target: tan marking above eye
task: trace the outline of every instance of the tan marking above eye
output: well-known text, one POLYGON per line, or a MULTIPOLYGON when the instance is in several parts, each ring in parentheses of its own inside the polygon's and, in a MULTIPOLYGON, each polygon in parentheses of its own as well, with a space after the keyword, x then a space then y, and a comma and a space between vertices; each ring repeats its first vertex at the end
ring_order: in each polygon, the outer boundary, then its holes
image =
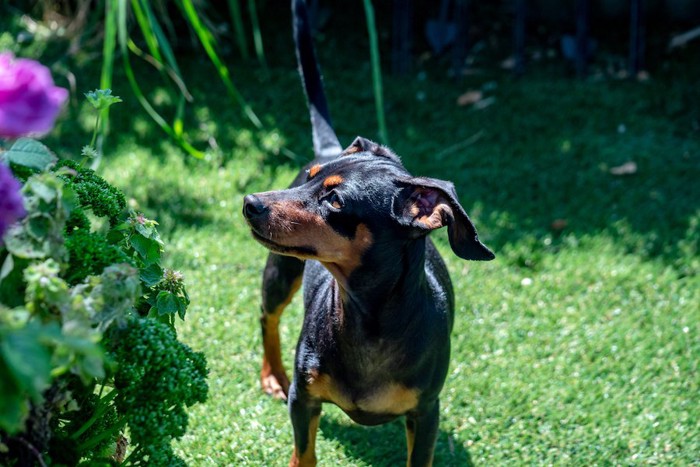
POLYGON ((312 178, 316 176, 320 170, 322 166, 320 164, 316 164, 310 168, 308 172, 309 176, 309 178, 312 178))
POLYGON ((324 180, 323 185, 325 188, 329 188, 337 186, 341 184, 344 180, 340 175, 331 175, 324 180))

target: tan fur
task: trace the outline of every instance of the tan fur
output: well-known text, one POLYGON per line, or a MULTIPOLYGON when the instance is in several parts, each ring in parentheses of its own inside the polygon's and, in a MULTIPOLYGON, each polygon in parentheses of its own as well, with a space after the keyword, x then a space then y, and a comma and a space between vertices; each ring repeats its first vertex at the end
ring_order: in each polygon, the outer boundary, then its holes
POLYGON ((346 412, 358 410, 375 413, 393 414, 398 415, 403 414, 415 408, 418 402, 419 391, 415 389, 410 389, 398 383, 388 383, 377 388, 373 391, 354 400, 347 395, 346 391, 326 374, 312 374, 307 379, 307 391, 314 397, 320 400, 334 403, 346 412))
POLYGON ((331 188, 340 185, 343 181, 343 180, 342 176, 338 175, 331 175, 324 180, 323 185, 326 188, 331 188))
POLYGON ((311 419, 308 429, 308 444, 306 449, 307 450, 300 454, 295 446, 292 457, 289 463, 289 467, 313 467, 317 465, 317 459, 315 453, 315 442, 320 420, 320 414, 311 419))
POLYGON ((309 177, 312 178, 316 176, 322 167, 320 164, 316 164, 309 169, 309 177))

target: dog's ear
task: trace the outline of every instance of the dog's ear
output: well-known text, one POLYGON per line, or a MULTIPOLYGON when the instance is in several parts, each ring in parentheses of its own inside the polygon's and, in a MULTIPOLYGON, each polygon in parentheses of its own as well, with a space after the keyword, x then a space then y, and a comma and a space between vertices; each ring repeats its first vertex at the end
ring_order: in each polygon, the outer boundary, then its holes
POLYGON ((456 255, 466 260, 491 260, 496 257, 488 248, 479 241, 476 229, 457 199, 456 193, 453 183, 430 178, 418 177, 398 180, 399 194, 394 198, 393 213, 396 220, 402 225, 409 226, 415 229, 417 233, 424 234, 447 225, 450 245, 456 255))
POLYGON ((380 145, 360 136, 357 136, 351 145, 344 150, 342 154, 347 155, 354 154, 360 152, 376 152, 380 145))
POLYGON ((398 163, 401 163, 400 158, 388 148, 365 138, 360 136, 355 138, 352 144, 345 149, 341 154, 341 156, 345 156, 364 152, 391 160, 398 163))

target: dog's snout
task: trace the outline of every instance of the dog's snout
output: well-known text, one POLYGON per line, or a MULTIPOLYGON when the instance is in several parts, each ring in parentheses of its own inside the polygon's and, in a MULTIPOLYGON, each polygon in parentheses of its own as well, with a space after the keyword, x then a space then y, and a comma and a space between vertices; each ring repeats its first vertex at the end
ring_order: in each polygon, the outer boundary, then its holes
POLYGON ((246 195, 244 199, 243 213, 246 218, 251 219, 259 217, 263 215, 268 211, 268 207, 255 195, 246 195))

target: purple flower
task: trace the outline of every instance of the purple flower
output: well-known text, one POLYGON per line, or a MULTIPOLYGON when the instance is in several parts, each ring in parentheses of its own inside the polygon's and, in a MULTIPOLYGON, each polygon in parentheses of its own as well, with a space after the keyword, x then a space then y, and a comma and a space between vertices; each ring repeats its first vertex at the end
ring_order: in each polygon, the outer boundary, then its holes
POLYGON ((23 204, 23 199, 20 191, 22 186, 13 176, 9 168, 0 162, 0 244, 2 244, 2 236, 8 227, 18 219, 25 215, 25 210, 23 204))
POLYGON ((11 53, 0 53, 0 137, 14 138, 31 134, 44 134, 51 130, 57 116, 68 96, 66 89, 55 86, 49 69, 38 62, 27 59, 15 59, 11 53))

